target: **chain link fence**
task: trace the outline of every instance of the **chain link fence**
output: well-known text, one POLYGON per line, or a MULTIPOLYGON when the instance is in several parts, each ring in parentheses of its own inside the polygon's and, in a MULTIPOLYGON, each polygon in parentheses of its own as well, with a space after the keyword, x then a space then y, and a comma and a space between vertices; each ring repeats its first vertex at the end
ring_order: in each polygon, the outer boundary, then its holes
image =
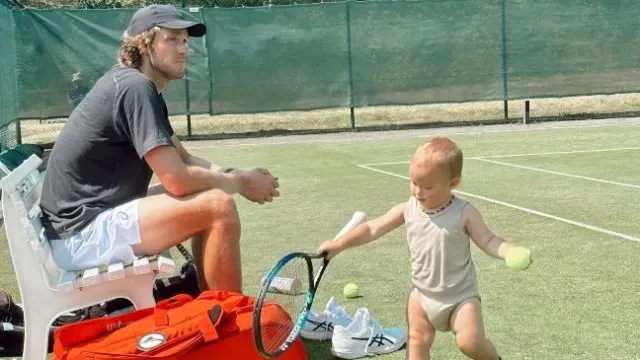
POLYGON ((19 107, 13 112, 2 108, 2 121, 20 119, 4 132, 22 142, 53 143, 72 107, 73 90, 89 87, 114 62, 119 38, 135 8, 152 3, 172 4, 182 9, 186 16, 205 22, 209 29, 207 37, 192 42, 186 79, 172 83, 165 94, 175 131, 183 138, 196 139, 267 135, 291 132, 319 132, 513 122, 522 120, 524 101, 530 99, 529 117, 531 121, 637 116, 640 51, 635 23, 640 16, 640 3, 632 0, 590 1, 523 0, 353 1, 346 2, 227 0, 7 0, 13 11, 17 58, 5 73, 17 72, 15 95, 19 107))

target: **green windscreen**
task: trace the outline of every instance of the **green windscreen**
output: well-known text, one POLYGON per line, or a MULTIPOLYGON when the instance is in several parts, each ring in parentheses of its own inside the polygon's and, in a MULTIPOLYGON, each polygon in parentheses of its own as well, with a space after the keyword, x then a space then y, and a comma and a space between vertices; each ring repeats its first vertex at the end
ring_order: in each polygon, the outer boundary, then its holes
POLYGON ((506 41, 508 72, 508 92, 510 98, 582 95, 638 91, 638 67, 640 63, 640 46, 638 25, 640 21, 640 2, 628 0, 585 1, 573 0, 508 0, 506 4, 506 41))
MULTIPOLYGON (((19 73, 18 77, 19 97, 19 117, 24 118, 44 118, 67 117, 73 107, 71 99, 75 96, 73 82, 79 82, 85 87, 91 87, 102 74, 117 63, 117 53, 120 43, 120 39, 135 9, 108 9, 86 10, 52 9, 54 10, 22 10, 16 12, 17 28, 19 73)), ((191 54, 188 77, 191 81, 192 92, 200 111, 208 111, 208 84, 208 77, 204 39, 196 39, 191 44, 191 54)), ((182 114, 186 112, 184 79, 172 83, 164 95, 171 114, 182 114)), ((186 13, 186 17, 191 18, 194 14, 186 13)))
POLYGON ((350 4, 354 93, 355 106, 394 104, 411 104, 453 102, 476 100, 501 99, 503 95, 502 72, 501 17, 499 1, 464 1, 374 2, 355 2, 350 4))
MULTIPOLYGON (((587 96, 638 92, 640 68, 640 43, 639 36, 640 2, 633 0, 474 0, 382 1, 370 0, 294 5, 224 8, 180 8, 186 18, 204 22, 209 30, 204 38, 191 38, 186 78, 171 83, 163 93, 171 115, 204 114, 188 121, 177 119, 180 134, 209 136, 222 132, 260 131, 274 129, 319 129, 403 123, 403 116, 416 123, 445 120, 442 116, 463 120, 504 119, 502 100, 587 96), (437 112, 431 105, 450 107, 437 112)), ((3 5, 0 9, 0 52, 0 136, 14 136, 19 142, 21 132, 14 119, 67 118, 76 102, 110 66, 115 65, 120 38, 136 9, 9 9, 3 5)), ((593 104, 593 100, 577 100, 570 110, 550 109, 548 113, 589 115, 583 103, 593 104)), ((30 123, 23 133, 58 132, 59 124, 30 123)), ((602 114, 628 113, 636 107, 611 105, 593 110, 602 114)))
POLYGON ((3 54, 0 57, 0 151, 7 149, 14 145, 16 141, 15 130, 15 124, 11 122, 17 118, 17 109, 16 70, 16 51, 14 42, 15 36, 15 25, 13 15, 10 9, 0 3, 0 52, 3 54))
POLYGON ((346 3, 331 3, 303 6, 291 6, 256 8, 206 9, 202 11, 210 32, 210 75, 213 83, 212 104, 214 113, 260 112, 282 110, 299 110, 319 108, 349 106, 348 91, 348 62, 347 27, 345 15, 346 3))

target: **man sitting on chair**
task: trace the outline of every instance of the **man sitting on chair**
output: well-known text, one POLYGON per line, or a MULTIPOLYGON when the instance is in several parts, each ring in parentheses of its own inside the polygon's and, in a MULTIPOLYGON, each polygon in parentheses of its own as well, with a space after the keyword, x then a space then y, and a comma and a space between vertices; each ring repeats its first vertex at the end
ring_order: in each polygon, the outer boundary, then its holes
POLYGON ((44 181, 41 202, 45 230, 51 246, 54 259, 62 269, 75 270, 110 264, 119 261, 130 263, 138 256, 157 254, 194 236, 192 247, 201 289, 242 290, 240 250, 240 221, 232 195, 238 193, 251 201, 263 204, 278 196, 278 179, 262 168, 247 170, 223 168, 188 153, 172 130, 162 92, 169 82, 183 77, 188 50, 189 37, 202 37, 206 32, 206 25, 183 20, 175 7, 164 5, 151 5, 136 11, 123 37, 118 57, 119 63, 101 77, 70 116, 51 151, 44 181), (149 186, 153 173, 160 180, 162 191, 150 191, 149 186))

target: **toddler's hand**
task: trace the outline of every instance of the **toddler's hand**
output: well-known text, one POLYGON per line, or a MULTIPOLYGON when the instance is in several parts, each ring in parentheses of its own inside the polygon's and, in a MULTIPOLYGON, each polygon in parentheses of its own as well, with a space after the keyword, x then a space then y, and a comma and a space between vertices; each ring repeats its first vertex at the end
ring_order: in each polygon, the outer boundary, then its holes
POLYGON ((526 248, 518 246, 512 246, 507 252, 505 259, 506 265, 510 268, 518 270, 524 270, 528 268, 532 262, 530 250, 526 248))
POLYGON ((334 257, 340 253, 342 249, 340 249, 340 248, 336 242, 331 240, 330 240, 323 242, 320 246, 317 251, 318 254, 325 252, 327 253, 325 257, 328 261, 334 257))

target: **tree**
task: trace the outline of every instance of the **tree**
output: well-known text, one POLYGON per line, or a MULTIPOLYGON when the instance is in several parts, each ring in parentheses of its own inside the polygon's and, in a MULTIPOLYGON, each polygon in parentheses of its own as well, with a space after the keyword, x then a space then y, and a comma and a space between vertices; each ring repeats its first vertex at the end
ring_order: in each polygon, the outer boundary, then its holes
POLYGON ((154 3, 169 4, 177 6, 181 6, 181 0, 98 0, 8 0, 13 2, 14 7, 50 8, 78 8, 82 9, 103 8, 139 7, 154 3))
POLYGON ((134 8, 156 3, 173 5, 177 7, 185 6, 186 7, 194 6, 211 8, 216 7, 249 7, 273 5, 284 5, 339 1, 341 0, 0 0, 0 2, 5 1, 12 2, 15 8, 27 7, 38 8, 78 8, 82 9, 105 8, 134 8))

